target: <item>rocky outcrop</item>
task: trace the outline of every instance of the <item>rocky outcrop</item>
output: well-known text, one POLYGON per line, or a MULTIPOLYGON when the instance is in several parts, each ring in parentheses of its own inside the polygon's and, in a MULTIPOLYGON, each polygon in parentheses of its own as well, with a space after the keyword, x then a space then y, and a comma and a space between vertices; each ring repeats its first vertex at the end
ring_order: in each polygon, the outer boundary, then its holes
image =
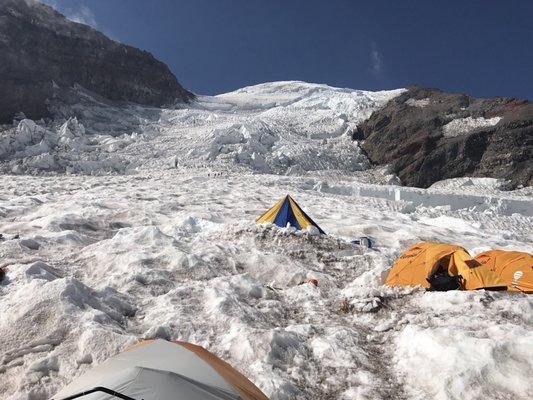
POLYGON ((50 115, 49 102, 65 90, 77 85, 113 101, 126 101, 155 106, 191 100, 194 96, 181 86, 165 64, 157 60, 149 53, 114 41, 88 26, 70 21, 50 7, 33 0, 0 0, 0 94, 0 123, 10 123, 14 115, 22 111, 29 118, 36 119, 50 115))
POLYGON ((501 178, 509 181, 513 187, 533 185, 533 104, 527 101, 510 98, 477 99, 463 94, 451 94, 435 89, 410 87, 408 91, 390 101, 385 107, 377 111, 358 128, 353 138, 363 140, 362 147, 372 161, 377 164, 388 164, 406 186, 427 187, 439 180, 467 176, 501 178))

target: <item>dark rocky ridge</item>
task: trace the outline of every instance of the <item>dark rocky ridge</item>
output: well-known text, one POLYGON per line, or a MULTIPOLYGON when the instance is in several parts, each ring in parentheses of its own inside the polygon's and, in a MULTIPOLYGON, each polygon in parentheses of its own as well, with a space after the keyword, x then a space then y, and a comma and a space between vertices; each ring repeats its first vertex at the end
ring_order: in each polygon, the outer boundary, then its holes
POLYGON ((194 96, 181 86, 165 64, 155 59, 150 53, 113 41, 87 25, 72 22, 50 7, 33 0, 0 0, 0 113, 0 123, 9 123, 15 114, 22 111, 27 117, 36 119, 50 115, 48 103, 51 98, 77 84, 112 101, 127 101, 156 106, 178 102, 187 102, 194 96))
POLYGON ((405 185, 425 188, 437 181, 450 178, 469 176, 499 178, 509 180, 512 187, 533 185, 533 104, 527 101, 510 98, 477 99, 464 94, 451 94, 435 89, 416 87, 410 87, 408 91, 390 101, 384 108, 373 113, 371 117, 360 126, 353 138, 364 139, 362 146, 372 162, 379 164, 389 164, 405 185), (443 127, 450 121, 468 117, 475 118, 501 118, 495 125, 475 128, 454 137, 445 136, 443 127))

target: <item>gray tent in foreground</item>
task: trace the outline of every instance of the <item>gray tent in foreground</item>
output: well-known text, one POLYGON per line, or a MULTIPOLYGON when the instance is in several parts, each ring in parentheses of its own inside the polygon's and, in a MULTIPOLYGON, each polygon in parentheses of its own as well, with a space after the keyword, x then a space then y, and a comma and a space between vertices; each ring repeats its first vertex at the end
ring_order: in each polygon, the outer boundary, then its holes
POLYGON ((170 342, 162 340, 153 341, 144 341, 109 359, 75 380, 54 396, 55 400, 79 398, 85 400, 115 400, 116 398, 142 400, 269 400, 255 385, 225 362, 201 347, 185 342, 170 342))

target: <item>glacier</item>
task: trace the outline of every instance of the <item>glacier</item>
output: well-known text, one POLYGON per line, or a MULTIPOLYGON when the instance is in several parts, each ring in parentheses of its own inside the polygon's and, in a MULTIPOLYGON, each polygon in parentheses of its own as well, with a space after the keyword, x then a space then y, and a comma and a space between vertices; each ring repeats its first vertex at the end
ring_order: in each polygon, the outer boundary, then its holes
POLYGON ((272 399, 527 399, 533 370, 533 299, 527 295, 485 291, 436 293, 414 288, 389 288, 382 285, 382 276, 405 247, 421 239, 458 243, 475 255, 492 247, 533 252, 533 192, 530 187, 505 192, 505 182, 484 178, 462 178, 439 182, 428 189, 405 188, 386 168, 372 167, 352 135, 358 124, 404 90, 369 92, 293 81, 259 84, 216 96, 198 96, 197 102, 171 109, 109 104, 83 91, 80 104, 58 107, 54 121, 21 120, 0 133, 0 266, 7 274, 0 286, 0 398, 12 400, 49 398, 72 379, 142 338, 180 339, 202 345, 239 369, 272 399), (328 235, 255 225, 255 218, 289 192, 328 235), (350 242, 365 235, 375 243, 371 249, 350 242), (306 282, 313 277, 319 286, 306 282))

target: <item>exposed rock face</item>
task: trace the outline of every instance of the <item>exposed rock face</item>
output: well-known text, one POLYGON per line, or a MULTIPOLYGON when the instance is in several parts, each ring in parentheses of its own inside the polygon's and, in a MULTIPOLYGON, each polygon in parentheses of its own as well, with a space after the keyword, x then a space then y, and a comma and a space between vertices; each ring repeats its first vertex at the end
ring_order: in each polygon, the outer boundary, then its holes
POLYGON ((405 185, 421 187, 427 187, 439 180, 467 176, 489 177, 509 180, 514 187, 533 185, 533 104, 527 101, 508 98, 476 99, 464 94, 450 94, 434 89, 411 87, 408 91, 390 101, 384 108, 376 112, 360 126, 354 137, 358 139, 364 139, 363 148, 373 162, 379 164, 389 164, 405 185))
POLYGON ((194 97, 181 86, 165 64, 157 60, 149 53, 114 41, 88 26, 72 22, 51 8, 34 0, 0 0, 0 106, 0 123, 10 123, 14 115, 22 111, 26 116, 35 119, 49 115, 48 101, 63 90, 77 84, 110 100, 129 101, 147 105, 159 106, 177 101, 188 101, 194 97))

